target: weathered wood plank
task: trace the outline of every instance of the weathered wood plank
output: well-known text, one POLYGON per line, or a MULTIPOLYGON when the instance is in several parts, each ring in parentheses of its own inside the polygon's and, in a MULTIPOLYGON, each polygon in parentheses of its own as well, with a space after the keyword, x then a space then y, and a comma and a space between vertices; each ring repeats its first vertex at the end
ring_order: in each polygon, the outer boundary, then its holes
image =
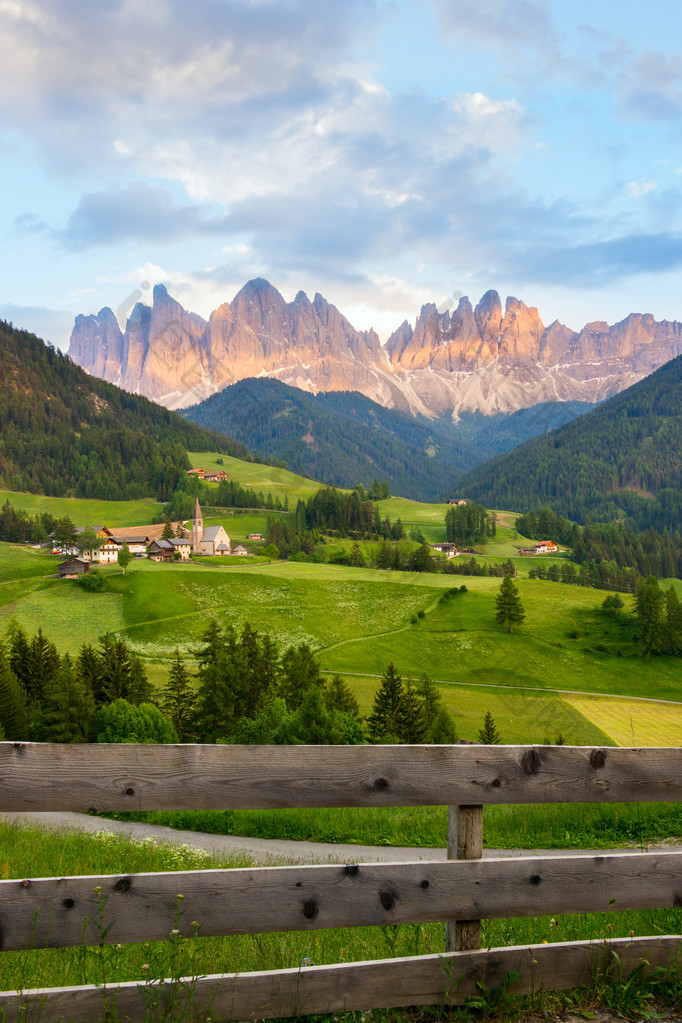
POLYGON ((0 949, 11 950, 34 947, 96 944, 101 939, 96 925, 100 900, 104 906, 104 926, 111 926, 106 939, 109 943, 155 940, 169 936, 178 907, 182 910, 181 932, 192 935, 191 921, 198 922, 202 936, 441 921, 672 907, 679 902, 682 885, 682 853, 656 851, 644 854, 418 862, 403 864, 326 865, 76 877, 0 882, 0 949))
MULTIPOLYGON (((513 970, 520 978, 508 991, 517 994, 567 989, 592 984, 597 970, 602 969, 617 955, 625 978, 644 961, 650 969, 670 967, 682 949, 682 936, 614 940, 607 944, 583 942, 511 947, 410 958, 233 975, 203 977, 189 983, 195 1018, 202 1019, 201 1012, 222 1020, 283 1017, 305 1014, 433 1004, 458 1004, 479 991, 479 982, 488 990, 497 989, 513 970)), ((155 986, 131 982, 109 987, 75 987, 0 994, 0 1013, 4 1010, 7 1023, 37 1017, 43 1023, 55 1023, 62 1020, 85 1023, 102 1018, 106 1008, 115 1004, 119 1017, 134 1023, 144 1020, 147 1000, 160 993, 155 986)), ((175 1015, 182 1017, 182 1002, 175 1015)))
MULTIPOLYGON (((479 805, 466 807, 450 807, 448 813, 447 858, 451 860, 466 860, 481 859, 483 847, 483 807, 479 805)), ((446 951, 462 951, 480 948, 481 927, 480 920, 468 920, 454 921, 450 918, 446 923, 446 951)))
POLYGON ((442 746, 298 746, 106 745, 62 745, 0 742, 0 811, 252 808, 335 806, 458 805, 523 803, 645 801, 682 800, 682 748, 642 749, 593 749, 588 747, 442 746))

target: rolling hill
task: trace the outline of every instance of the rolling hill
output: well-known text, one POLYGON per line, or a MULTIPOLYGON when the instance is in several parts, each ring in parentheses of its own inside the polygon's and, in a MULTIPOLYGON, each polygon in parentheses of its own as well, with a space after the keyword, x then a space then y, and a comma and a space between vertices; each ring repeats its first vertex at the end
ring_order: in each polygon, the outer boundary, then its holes
POLYGON ((544 436, 536 438, 508 454, 498 456, 466 475, 456 484, 462 493, 491 507, 513 507, 524 512, 545 504, 575 521, 627 519, 635 529, 682 530, 682 357, 678 357, 635 385, 585 415, 544 436))
POLYGON ((89 376, 66 356, 33 335, 0 321, 0 347, 3 357, 3 372, 0 376, 0 489, 64 496, 74 496, 112 500, 155 496, 160 500, 168 500, 181 474, 190 466, 186 450, 218 450, 246 459, 253 458, 245 446, 222 435, 199 428, 178 415, 140 396, 127 393, 113 385, 89 376))
POLYGON ((290 469, 341 487, 351 487, 360 482, 369 487, 374 479, 387 480, 393 493, 424 501, 441 499, 449 480, 455 479, 487 458, 566 421, 593 407, 579 402, 552 402, 513 413, 488 416, 481 413, 466 413, 456 422, 448 414, 434 420, 387 408, 356 392, 345 391, 311 394, 271 378, 245 378, 182 413, 200 426, 225 432, 264 455, 284 461, 290 469))

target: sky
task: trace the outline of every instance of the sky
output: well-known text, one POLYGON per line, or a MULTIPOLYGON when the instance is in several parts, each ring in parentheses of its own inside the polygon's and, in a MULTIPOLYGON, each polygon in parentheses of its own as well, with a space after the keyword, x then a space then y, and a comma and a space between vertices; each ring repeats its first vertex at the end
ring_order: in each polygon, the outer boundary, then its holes
POLYGON ((299 290, 325 295, 359 329, 376 328, 382 339, 429 300, 442 307, 464 293, 475 304, 489 287, 538 307, 545 324, 557 319, 577 330, 592 319, 614 322, 633 312, 650 312, 658 319, 682 319, 682 7, 671 0, 572 0, 193 0, 191 5, 179 0, 0 0, 3 59, 0 65, 0 226, 3 238, 0 315, 66 349, 74 316, 110 306, 123 322, 134 301, 160 282, 188 309, 206 317, 253 277, 265 277, 290 301, 299 290))

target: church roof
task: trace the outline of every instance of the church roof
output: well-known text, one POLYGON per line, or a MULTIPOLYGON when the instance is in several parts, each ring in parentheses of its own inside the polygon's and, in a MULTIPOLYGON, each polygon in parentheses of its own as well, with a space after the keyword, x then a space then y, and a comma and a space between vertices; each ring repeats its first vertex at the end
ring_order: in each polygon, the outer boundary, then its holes
MULTIPOLYGON (((202 537, 202 542, 214 542, 218 537, 222 530, 224 532, 223 528, 220 524, 219 526, 211 526, 204 529, 202 537)), ((229 537, 227 537, 228 543, 229 541, 229 537)))
POLYGON ((194 519, 202 519, 202 515, 198 499, 198 496, 195 500, 195 504, 193 516, 194 519))

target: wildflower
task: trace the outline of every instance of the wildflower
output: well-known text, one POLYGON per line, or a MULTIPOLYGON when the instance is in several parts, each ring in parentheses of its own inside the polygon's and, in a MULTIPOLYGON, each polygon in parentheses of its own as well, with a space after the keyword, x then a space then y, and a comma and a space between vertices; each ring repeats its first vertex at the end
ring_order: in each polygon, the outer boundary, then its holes
POLYGON ((149 964, 144 964, 141 966, 141 970, 144 971, 148 971, 150 968, 149 964))
POLYGON ((101 886, 96 886, 94 889, 94 893, 96 894, 100 894, 102 890, 101 886))
POLYGON ((184 900, 184 895, 180 894, 179 893, 176 897, 176 901, 178 901, 179 902, 184 900))
POLYGON ((170 931, 171 936, 177 936, 181 933, 180 932, 178 928, 174 928, 170 931))
POLYGON ((301 965, 304 966, 309 966, 310 964, 310 957, 303 957, 301 965))

